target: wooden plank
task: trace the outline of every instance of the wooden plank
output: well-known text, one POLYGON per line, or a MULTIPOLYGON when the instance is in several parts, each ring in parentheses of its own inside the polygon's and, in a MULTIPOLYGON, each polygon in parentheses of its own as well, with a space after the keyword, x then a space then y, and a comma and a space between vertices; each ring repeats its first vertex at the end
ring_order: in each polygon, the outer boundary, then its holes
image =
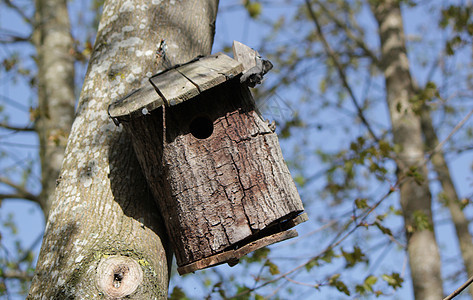
POLYGON ((187 265, 182 266, 177 269, 180 275, 186 274, 201 269, 209 267, 228 262, 234 265, 237 260, 243 256, 260 248, 279 242, 298 236, 297 230, 291 230, 276 233, 262 238, 252 242, 236 250, 231 250, 220 253, 197 261, 187 265))
POLYGON ((299 224, 304 222, 308 221, 308 217, 307 213, 302 213, 294 218, 282 224, 283 229, 287 230, 288 229, 294 227, 299 224))
POLYGON ((161 74, 153 76, 150 80, 160 95, 162 95, 170 106, 176 105, 194 97, 198 94, 222 83, 234 77, 242 72, 243 66, 237 61, 222 53, 217 54, 201 58, 195 61, 167 71, 161 74))
POLYGON ((164 97, 164 100, 168 105, 173 106, 183 102, 194 97, 199 94, 197 87, 184 76, 179 72, 175 69, 171 69, 160 75, 151 77, 150 81, 161 96, 164 97))
POLYGON ((247 72, 249 70, 255 66, 256 66, 256 58, 260 54, 255 50, 246 45, 243 44, 237 41, 233 41, 232 49, 233 51, 234 59, 242 63, 243 67, 243 73, 247 72))
POLYGON ((121 99, 111 104, 108 111, 110 116, 115 119, 122 117, 132 117, 137 116, 141 114, 146 114, 155 109, 159 107, 164 103, 162 99, 151 85, 147 85, 145 86, 133 91, 121 99))
POLYGON ((119 119, 127 119, 136 117, 145 112, 150 112, 164 104, 173 106, 193 98, 202 92, 218 85, 242 73, 243 69, 243 65, 239 62, 220 52, 219 53, 202 58, 153 76, 150 79, 151 84, 134 91, 109 106, 109 114, 114 120, 119 119))
POLYGON ((224 82, 227 80, 232 78, 241 73, 244 65, 222 53, 217 53, 217 54, 205 57, 200 59, 194 63, 181 66, 177 70, 195 84, 201 92, 211 88, 224 82))

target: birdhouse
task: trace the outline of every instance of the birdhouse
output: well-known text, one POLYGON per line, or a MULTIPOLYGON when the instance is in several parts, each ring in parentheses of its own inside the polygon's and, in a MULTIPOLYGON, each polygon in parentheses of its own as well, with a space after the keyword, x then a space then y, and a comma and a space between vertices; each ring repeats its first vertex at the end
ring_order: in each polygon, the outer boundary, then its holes
POLYGON ((289 229, 306 220, 308 216, 303 213, 303 206, 293 180, 283 158, 277 137, 266 121, 261 118, 248 87, 258 83, 270 63, 261 59, 254 50, 238 43, 234 45, 235 60, 222 53, 196 59, 188 63, 174 67, 151 77, 150 83, 110 105, 109 114, 115 122, 131 133, 134 149, 164 220, 167 232, 172 242, 180 275, 223 263, 236 264, 240 257, 259 248, 297 236, 297 231, 289 229))

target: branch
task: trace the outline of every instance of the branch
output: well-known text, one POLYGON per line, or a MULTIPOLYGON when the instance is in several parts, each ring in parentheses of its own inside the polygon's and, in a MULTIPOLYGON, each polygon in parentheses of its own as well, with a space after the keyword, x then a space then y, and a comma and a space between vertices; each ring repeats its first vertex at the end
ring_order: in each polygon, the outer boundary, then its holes
POLYGON ((292 279, 287 276, 282 277, 290 282, 300 285, 306 286, 310 287, 315 288, 319 285, 315 284, 309 284, 304 282, 300 282, 292 279))
POLYGON ((29 42, 29 38, 19 37, 10 37, 10 39, 0 39, 0 44, 7 44, 14 43, 25 42, 29 42))
POLYGON ((343 69, 335 53, 328 43, 323 33, 319 22, 316 15, 311 6, 309 0, 305 0, 306 5, 310 16, 314 22, 318 34, 323 44, 326 53, 332 60, 337 70, 343 85, 348 92, 353 103, 356 108, 358 115, 362 122, 365 126, 374 140, 378 142, 379 140, 364 116, 362 109, 359 105, 354 93, 349 84, 343 69))
POLYGON ((364 51, 365 55, 372 59, 375 64, 379 66, 379 60, 375 53, 369 48, 362 38, 358 37, 360 36, 355 36, 355 35, 348 27, 345 22, 342 21, 335 16, 332 11, 327 8, 322 2, 323 1, 317 1, 318 4, 330 19, 341 29, 345 32, 348 38, 352 40, 364 51))
POLYGON ((8 30, 2 28, 1 31, 1 36, 0 43, 3 44, 19 42, 29 42, 31 37, 32 36, 21 36, 21 35, 14 32, 7 33, 8 30))
POLYGON ((12 3, 11 0, 4 0, 5 4, 10 8, 20 15, 27 23, 31 24, 31 18, 24 13, 24 9, 21 8, 12 3))
POLYGON ((31 281, 33 277, 33 274, 31 274, 26 271, 18 270, 3 270, 1 277, 7 279, 17 279, 27 281, 31 281))
POLYGON ((430 159, 435 153, 440 152, 445 143, 460 129, 473 114, 473 110, 471 110, 452 130, 446 138, 441 142, 433 149, 429 152, 427 154, 427 158, 430 159))
POLYGON ((2 122, 1 124, 0 122, 0 127, 6 129, 14 131, 20 131, 33 132, 34 130, 34 128, 33 127, 25 126, 15 126, 7 124, 2 122))
POLYGON ((443 299, 444 300, 450 300, 457 296, 458 295, 464 290, 471 284, 473 283, 473 276, 472 276, 461 286, 451 294, 443 299))
POLYGON ((24 187, 14 183, 10 180, 8 178, 0 177, 0 183, 7 185, 16 190, 16 193, 6 194, 0 194, 0 199, 6 199, 17 198, 24 199, 39 203, 39 198, 38 196, 31 193, 24 188, 24 187))

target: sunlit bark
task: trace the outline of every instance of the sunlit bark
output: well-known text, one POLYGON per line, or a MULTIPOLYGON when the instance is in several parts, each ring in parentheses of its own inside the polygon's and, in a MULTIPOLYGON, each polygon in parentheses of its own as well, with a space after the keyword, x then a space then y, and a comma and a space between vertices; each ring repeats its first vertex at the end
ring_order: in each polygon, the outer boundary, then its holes
POLYGON ((159 212, 152 198, 132 149, 129 137, 108 118, 107 106, 113 101, 145 83, 151 75, 158 70, 155 60, 156 47, 161 39, 166 39, 168 46, 168 55, 173 63, 182 63, 196 56, 209 54, 211 50, 218 0, 200 1, 110 1, 105 3, 96 41, 77 109, 76 116, 68 142, 62 169, 49 217, 41 251, 28 299, 91 299, 131 297, 135 299, 165 299, 167 294, 170 254, 169 244, 163 232, 159 212))

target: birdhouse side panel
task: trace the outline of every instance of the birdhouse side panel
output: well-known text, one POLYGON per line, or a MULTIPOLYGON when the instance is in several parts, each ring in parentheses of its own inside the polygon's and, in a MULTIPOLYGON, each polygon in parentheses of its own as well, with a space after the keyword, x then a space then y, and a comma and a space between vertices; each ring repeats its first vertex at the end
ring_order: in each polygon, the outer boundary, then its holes
MULTIPOLYGON (((184 231, 186 229, 179 225, 179 213, 175 204, 171 196, 172 192, 169 185, 166 181, 166 167, 163 163, 162 157, 163 155, 163 130, 162 107, 152 113, 132 120, 124 125, 125 129, 130 132, 133 138, 133 147, 154 198, 157 203, 160 213, 165 221, 165 225, 166 231, 174 249, 183 249, 187 247, 187 243, 180 237, 192 234, 184 231)), ((183 260, 180 254, 185 252, 175 250, 178 262, 183 260)))

